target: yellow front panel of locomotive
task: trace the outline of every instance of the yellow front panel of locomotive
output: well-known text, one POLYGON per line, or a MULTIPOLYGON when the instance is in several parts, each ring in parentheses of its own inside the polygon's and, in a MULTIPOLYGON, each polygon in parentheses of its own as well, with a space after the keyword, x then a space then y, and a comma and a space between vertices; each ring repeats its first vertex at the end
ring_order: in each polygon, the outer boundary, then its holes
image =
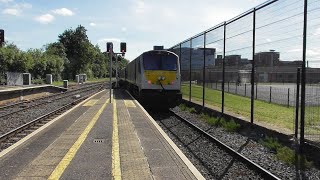
POLYGON ((156 70, 145 70, 144 72, 146 80, 151 84, 159 84, 159 77, 164 77, 164 80, 161 80, 161 83, 164 85, 169 85, 173 83, 176 79, 176 71, 172 71, 156 70))

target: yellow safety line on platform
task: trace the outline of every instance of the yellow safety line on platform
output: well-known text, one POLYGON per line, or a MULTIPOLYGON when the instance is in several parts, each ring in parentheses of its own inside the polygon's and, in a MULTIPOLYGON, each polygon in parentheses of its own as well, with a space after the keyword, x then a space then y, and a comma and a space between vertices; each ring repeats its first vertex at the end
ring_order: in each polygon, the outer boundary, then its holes
POLYGON ((133 102, 132 100, 124 100, 124 102, 127 108, 128 107, 136 107, 136 106, 133 102))
POLYGON ((119 145, 118 128, 117 110, 116 105, 116 101, 117 100, 113 99, 113 126, 112 143, 112 175, 114 180, 121 180, 121 171, 120 162, 119 145))
POLYGON ((87 107, 95 105, 98 101, 98 99, 90 99, 92 100, 87 101, 83 106, 87 107))
POLYGON ((67 153, 60 162, 49 177, 48 179, 59 179, 72 160, 84 141, 87 137, 87 136, 99 118, 107 104, 109 100, 107 100, 95 115, 92 119, 88 125, 82 133, 77 140, 69 150, 67 153))

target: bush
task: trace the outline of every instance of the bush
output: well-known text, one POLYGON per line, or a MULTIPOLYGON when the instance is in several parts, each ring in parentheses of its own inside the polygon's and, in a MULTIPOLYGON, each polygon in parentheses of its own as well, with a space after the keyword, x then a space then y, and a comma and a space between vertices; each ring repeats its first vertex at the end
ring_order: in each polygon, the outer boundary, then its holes
POLYGON ((179 106, 180 110, 185 111, 187 108, 185 104, 180 104, 179 106))
POLYGON ((278 141, 278 140, 271 137, 267 137, 263 140, 260 140, 260 143, 264 146, 276 152, 276 157, 288 165, 295 165, 296 163, 300 163, 301 167, 304 168, 308 168, 312 167, 313 163, 307 160, 305 156, 300 155, 296 154, 296 152, 288 147, 281 145, 278 141))
POLYGON ((260 142, 262 145, 275 152, 277 152, 278 149, 282 147, 282 146, 278 141, 278 140, 271 137, 269 137, 267 136, 264 140, 260 140, 260 142))
POLYGON ((191 108, 189 108, 189 112, 192 113, 197 113, 196 109, 193 107, 191 108))
POLYGON ((308 168, 312 167, 313 163, 312 162, 307 160, 305 156, 300 155, 296 155, 295 151, 285 146, 281 147, 277 150, 277 155, 276 155, 278 159, 284 162, 288 165, 296 165, 294 164, 298 163, 300 164, 302 168, 308 168))
POLYGON ((240 127, 241 126, 232 119, 231 121, 226 121, 223 119, 221 119, 221 126, 227 130, 229 132, 233 132, 237 131, 240 127))

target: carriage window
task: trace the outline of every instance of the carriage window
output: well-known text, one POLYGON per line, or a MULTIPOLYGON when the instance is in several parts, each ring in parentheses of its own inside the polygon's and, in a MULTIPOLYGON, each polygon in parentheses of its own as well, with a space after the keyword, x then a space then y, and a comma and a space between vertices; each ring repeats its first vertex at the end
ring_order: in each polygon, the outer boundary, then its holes
POLYGON ((156 54, 146 53, 148 54, 144 54, 143 61, 145 71, 146 70, 163 70, 176 71, 177 69, 177 57, 172 54, 156 54))

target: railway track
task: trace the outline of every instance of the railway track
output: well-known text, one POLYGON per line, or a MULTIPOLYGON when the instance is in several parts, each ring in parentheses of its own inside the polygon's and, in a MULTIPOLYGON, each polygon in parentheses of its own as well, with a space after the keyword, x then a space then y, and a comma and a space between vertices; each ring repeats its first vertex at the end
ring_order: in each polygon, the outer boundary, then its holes
MULTIPOLYGON (((73 101, 61 106, 58 108, 40 116, 21 125, 16 127, 9 131, 1 135, 0 136, 0 152, 18 141, 42 126, 55 118, 63 113, 67 110, 89 97, 97 92, 102 90, 104 85, 103 84, 100 84, 89 87, 92 89, 93 88, 97 88, 93 91, 84 91, 82 88, 82 91, 86 92, 90 92, 85 95, 73 100, 73 101)), ((33 106, 28 109, 33 108, 37 106, 33 106)), ((70 96, 70 94, 67 95, 70 96)), ((63 98, 58 98, 61 99, 63 98)))
POLYGON ((34 99, 33 99, 29 101, 24 101, 16 103, 3 106, 0 106, 0 119, 2 119, 10 115, 23 111, 48 103, 49 103, 52 101, 53 101, 68 97, 68 96, 72 96, 79 93, 83 92, 100 85, 100 84, 101 83, 97 84, 86 86, 82 88, 76 89, 62 93, 59 93, 34 99))
POLYGON ((252 169, 262 176, 263 178, 268 179, 280 180, 280 178, 279 178, 270 172, 260 166, 247 158, 241 154, 234 150, 230 147, 224 143, 219 140, 208 133, 191 122, 185 119, 174 112, 170 110, 168 111, 177 118, 185 123, 190 127, 195 130, 200 134, 208 139, 213 143, 218 146, 222 149, 228 152, 228 154, 229 154, 236 159, 245 164, 251 169, 252 169))

